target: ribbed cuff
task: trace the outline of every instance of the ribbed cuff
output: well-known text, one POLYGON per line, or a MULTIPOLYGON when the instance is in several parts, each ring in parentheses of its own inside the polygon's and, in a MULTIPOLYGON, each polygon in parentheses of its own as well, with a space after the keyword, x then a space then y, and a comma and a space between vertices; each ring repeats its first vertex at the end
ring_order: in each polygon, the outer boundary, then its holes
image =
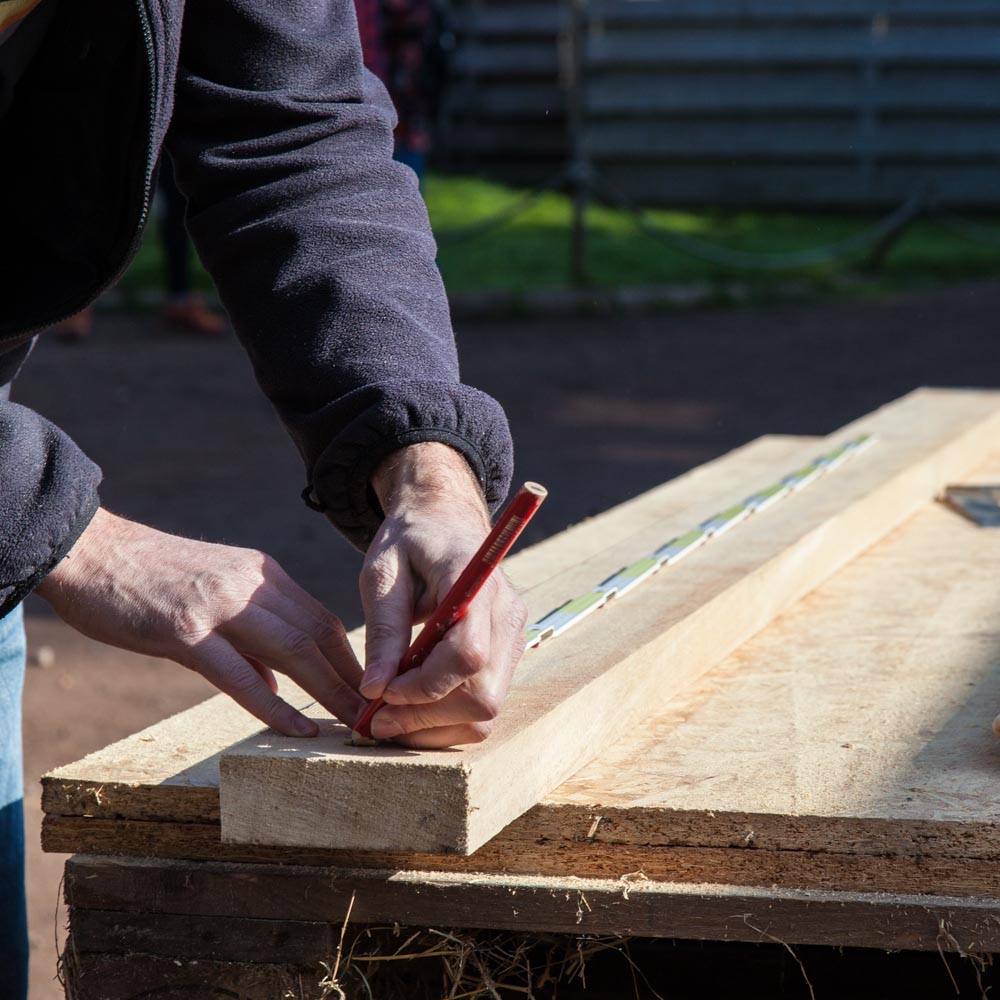
POLYGON ((319 457, 313 469, 310 483, 303 495, 308 505, 323 512, 346 538, 363 552, 382 523, 382 513, 369 485, 372 472, 387 455, 407 445, 431 441, 443 443, 463 454, 480 484, 491 511, 495 511, 507 496, 513 471, 512 445, 506 419, 499 404, 485 393, 456 383, 418 382, 381 390, 373 404, 349 423, 319 457))

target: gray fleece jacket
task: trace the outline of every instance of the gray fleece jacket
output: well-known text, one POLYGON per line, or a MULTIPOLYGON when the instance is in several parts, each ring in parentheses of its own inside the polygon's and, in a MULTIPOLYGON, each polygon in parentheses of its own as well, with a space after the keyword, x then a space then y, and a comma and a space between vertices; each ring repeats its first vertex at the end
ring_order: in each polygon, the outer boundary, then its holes
MULTIPOLYGON (((391 160, 394 114, 385 90, 363 67, 351 0, 144 0, 54 0, 55 10, 39 46, 11 86, 9 109, 0 122, 0 222, 8 255, 0 276, 0 386, 11 383, 39 331, 85 306, 118 278, 138 248, 161 152, 172 154, 179 184, 189 200, 188 228, 266 392, 304 458, 307 480, 304 497, 360 549, 368 544, 382 517, 367 482, 372 469, 388 452, 426 439, 448 443, 464 453, 493 508, 504 500, 511 475, 511 446, 504 414, 494 399, 460 383, 455 346, 426 213, 412 172, 391 160)), ((0 616, 16 605, 69 549, 97 509, 100 471, 61 430, 0 392, 0 616)))

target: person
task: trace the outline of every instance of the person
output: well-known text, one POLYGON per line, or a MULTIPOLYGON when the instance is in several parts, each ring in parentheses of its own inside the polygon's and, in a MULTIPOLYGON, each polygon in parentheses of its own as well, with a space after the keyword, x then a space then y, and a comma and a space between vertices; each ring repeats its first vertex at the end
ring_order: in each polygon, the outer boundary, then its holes
POLYGON ((164 163, 159 171, 157 188, 161 207, 158 232, 163 258, 165 292, 161 310, 162 319, 171 328, 205 337, 218 337, 226 333, 226 324, 223 318, 209 306, 204 297, 192 287, 191 262, 191 246, 185 225, 186 202, 176 183, 172 164, 164 163))
POLYGON ((355 0, 364 65, 382 81, 390 93, 397 114, 397 122, 394 134, 394 157, 411 169, 423 181, 431 137, 430 122, 436 87, 430 53, 436 49, 439 26, 431 0, 355 0))
MULTIPOLYGON (((192 287, 191 272, 191 247, 184 220, 186 203, 183 195, 177 186, 172 165, 168 162, 163 164, 158 174, 157 187, 160 215, 157 231, 163 260, 164 298, 161 307, 161 316, 168 327, 186 332, 208 337, 217 337, 226 333, 226 323, 192 287)), ((92 334, 94 308, 89 305, 57 324, 53 330, 62 340, 74 343, 85 342, 92 334)))
MULTIPOLYGON (((7 248, 0 330, 0 385, 8 387, 30 353, 35 334, 83 308, 120 275, 139 244, 164 147, 188 202, 188 228, 266 393, 303 456, 307 501, 365 554, 360 585, 366 628, 365 663, 355 661, 339 619, 262 552, 174 536, 115 515, 99 505, 100 470, 60 428, 3 394, 0 403, 0 890, 0 965, 8 998, 24 996, 25 962, 19 711, 24 655, 20 603, 33 590, 73 627, 102 642, 174 660, 204 675, 260 720, 285 734, 313 736, 317 724, 281 699, 274 674, 287 674, 344 722, 354 722, 368 697, 386 698, 372 730, 411 747, 440 747, 483 740, 500 709, 523 644, 524 607, 499 573, 420 669, 395 676, 414 622, 427 616, 475 552, 510 485, 511 444, 504 413, 492 398, 460 381, 454 340, 426 214, 413 173, 392 160, 393 111, 383 86, 362 67, 352 0, 208 0, 106 5, 76 0, 6 0, 0 29, 0 212, 7 248)), ((234 483, 217 500, 236 509, 247 483, 234 483)))

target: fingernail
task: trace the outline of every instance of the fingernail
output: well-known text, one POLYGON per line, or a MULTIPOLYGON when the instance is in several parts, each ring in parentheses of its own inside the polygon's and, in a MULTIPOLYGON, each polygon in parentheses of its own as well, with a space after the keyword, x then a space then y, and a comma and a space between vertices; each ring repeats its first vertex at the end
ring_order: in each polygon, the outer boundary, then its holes
POLYGON ((360 686, 361 691, 369 697, 379 694, 390 678, 388 669, 385 664, 380 661, 373 661, 365 667, 360 686), (373 695, 367 692, 373 691, 373 695))
POLYGON ((403 730, 402 726, 393 718, 383 718, 380 713, 373 719, 371 728, 373 737, 377 739, 391 739, 402 734, 403 730))
POLYGON ((315 721, 309 719, 303 715, 296 713, 290 717, 290 728, 294 735, 302 737, 313 737, 318 734, 319 728, 315 721))

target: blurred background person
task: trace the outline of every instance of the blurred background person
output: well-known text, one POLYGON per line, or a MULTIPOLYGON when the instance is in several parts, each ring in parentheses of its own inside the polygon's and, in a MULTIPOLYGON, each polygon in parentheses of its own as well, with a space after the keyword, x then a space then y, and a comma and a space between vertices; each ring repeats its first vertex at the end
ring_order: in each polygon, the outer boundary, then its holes
POLYGON ((208 336, 219 336, 225 333, 227 325, 225 319, 209 306, 204 296, 192 288, 192 247, 185 225, 186 200, 176 185, 172 161, 165 158, 159 173, 158 188, 160 211, 158 234, 162 250, 165 282, 165 297, 161 307, 161 315, 169 327, 192 333, 208 336))
MULTIPOLYGON (((170 328, 204 336, 219 336, 225 333, 227 326, 226 321, 220 313, 210 307, 204 296, 193 288, 192 275, 192 247, 185 225, 186 200, 176 185, 172 161, 165 157, 158 174, 157 197, 159 216, 157 231, 162 257, 164 296, 161 307, 161 316, 170 328)), ((93 307, 88 307, 58 325, 57 331, 64 339, 83 340, 91 333, 93 322, 93 307)))
POLYGON ((392 98, 399 119, 394 135, 394 155, 396 160, 410 167, 422 181, 431 144, 431 128, 441 83, 439 51, 440 18, 432 0, 355 0, 365 66, 385 83, 392 98))

